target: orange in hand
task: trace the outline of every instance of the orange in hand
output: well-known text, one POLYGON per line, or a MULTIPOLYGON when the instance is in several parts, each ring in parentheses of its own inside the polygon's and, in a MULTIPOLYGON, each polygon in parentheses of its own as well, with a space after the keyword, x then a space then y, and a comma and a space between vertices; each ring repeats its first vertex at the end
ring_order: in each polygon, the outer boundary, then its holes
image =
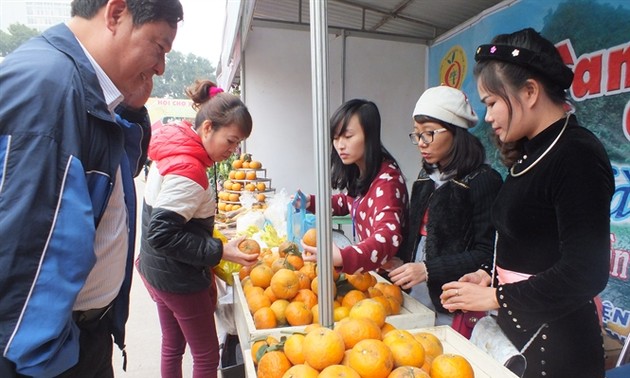
POLYGON ((308 246, 315 247, 317 246, 317 235, 316 228, 311 228, 305 232, 302 238, 303 243, 308 246))

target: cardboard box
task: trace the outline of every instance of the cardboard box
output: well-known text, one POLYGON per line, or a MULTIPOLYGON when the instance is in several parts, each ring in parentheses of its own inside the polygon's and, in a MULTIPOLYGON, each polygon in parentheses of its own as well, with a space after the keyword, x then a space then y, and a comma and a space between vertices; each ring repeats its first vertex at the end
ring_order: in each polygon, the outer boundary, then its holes
MULTIPOLYGON (((249 310, 237 272, 234 275, 234 314, 237 331, 242 349, 254 340, 267 335, 281 332, 285 335, 304 330, 305 326, 282 327, 270 329, 256 329, 252 316, 249 310)), ((406 329, 428 327, 435 325, 435 313, 407 294, 403 292, 403 303, 401 307, 401 312, 397 315, 387 316, 386 321, 397 328, 406 329)), ((388 281, 380 276, 375 274, 379 281, 388 281)))
MULTIPOLYGON (((475 374, 475 378, 517 378, 517 376, 510 371, 458 333, 449 326, 438 326, 432 327, 412 329, 408 329, 411 333, 428 332, 437 336, 443 344, 444 352, 461 355, 467 359, 471 364, 475 374)), ((246 377, 251 378, 256 377, 256 372, 251 354, 251 344, 249 344, 249 348, 244 355, 245 371, 246 377)), ((285 334, 271 334, 278 338, 285 334)))

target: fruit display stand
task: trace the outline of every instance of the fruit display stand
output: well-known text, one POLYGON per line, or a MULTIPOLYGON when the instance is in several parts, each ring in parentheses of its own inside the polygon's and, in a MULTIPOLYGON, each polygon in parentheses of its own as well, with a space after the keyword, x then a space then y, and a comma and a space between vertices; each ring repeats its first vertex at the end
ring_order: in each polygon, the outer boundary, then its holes
MULTIPOLYGON (((430 327, 407 329, 410 333, 428 332, 436 336, 441 341, 445 353, 457 354, 465 357, 472 366, 475 378, 516 378, 517 376, 472 343, 449 326, 436 326, 430 327)), ((248 378, 256 377, 256 371, 251 353, 251 342, 243 352, 245 369, 245 376, 248 378)), ((276 331, 270 334, 278 339, 283 336, 287 336, 291 333, 281 332, 276 331)))
POLYGON ((261 210, 265 208, 267 199, 271 197, 275 194, 275 189, 271 184, 271 178, 268 178, 266 169, 262 168, 238 168, 230 172, 230 177, 234 177, 227 180, 223 183, 223 188, 218 194, 219 199, 218 204, 218 216, 216 219, 216 224, 219 229, 228 233, 236 228, 236 219, 245 213, 243 205, 242 196, 249 194, 252 196, 251 210, 261 210))
MULTIPOLYGON (((247 354, 245 349, 255 339, 272 334, 281 334, 288 335, 294 332, 299 332, 304 330, 306 326, 290 326, 267 329, 256 329, 253 318, 249 310, 243 289, 239 279, 238 273, 234 273, 234 315, 236 327, 243 355, 247 354)), ((391 315, 386 318, 386 322, 391 323, 395 328, 406 329, 429 327, 435 325, 435 313, 419 302, 407 294, 403 292, 403 302, 400 313, 396 315, 391 315)), ((373 273, 376 277, 378 281, 388 281, 377 274, 373 273)))

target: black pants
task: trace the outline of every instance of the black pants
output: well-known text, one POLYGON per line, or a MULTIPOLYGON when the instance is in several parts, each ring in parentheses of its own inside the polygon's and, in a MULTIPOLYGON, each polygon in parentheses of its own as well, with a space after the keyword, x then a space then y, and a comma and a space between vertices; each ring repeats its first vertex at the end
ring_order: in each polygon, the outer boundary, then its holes
MULTIPOLYGON (((112 356, 113 342, 110 330, 110 317, 106 315, 101 319, 96 319, 85 321, 76 320, 80 330, 79 362, 76 365, 55 378, 113 378, 112 356)), ((21 375, 16 373, 14 364, 5 358, 0 356, 0 377, 5 378, 27 378, 27 376, 21 375)))

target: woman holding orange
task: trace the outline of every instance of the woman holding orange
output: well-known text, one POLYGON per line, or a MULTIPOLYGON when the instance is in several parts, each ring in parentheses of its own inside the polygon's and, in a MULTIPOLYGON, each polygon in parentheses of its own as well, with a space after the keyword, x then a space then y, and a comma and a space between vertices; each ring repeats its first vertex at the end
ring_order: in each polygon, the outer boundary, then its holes
POLYGON ((410 295, 436 313, 436 325, 452 324, 453 316, 440 305, 441 286, 479 268, 483 264, 490 266, 494 241, 494 231, 490 219, 490 208, 502 183, 502 179, 498 172, 485 163, 485 151, 483 145, 468 129, 475 126, 478 119, 464 93, 458 89, 442 85, 427 89, 420 97, 413 112, 414 130, 409 136, 413 144, 417 146, 422 158, 422 168, 412 188, 409 223, 409 231, 395 259, 384 266, 389 272, 389 280, 405 289, 411 289, 410 295))
POLYGON ((193 377, 217 377, 219 361, 219 347, 214 317, 217 295, 212 268, 223 259, 245 265, 253 265, 259 255, 243 253, 238 247, 243 238, 234 239, 224 245, 221 240, 212 237, 216 210, 215 193, 207 178, 207 168, 230 157, 241 141, 248 137, 252 128, 252 120, 247 108, 238 97, 224 92, 210 81, 198 81, 186 91, 198 111, 194 126, 185 121, 162 126, 152 137, 148 154, 152 161, 145 188, 142 225, 141 249, 137 267, 152 298, 156 302, 162 331, 161 372, 163 377, 182 377, 182 357, 188 343, 193 359, 193 377))
MULTIPOLYGON (((351 215, 353 228, 353 244, 345 246, 338 246, 333 243, 332 258, 334 266, 343 271, 350 274, 375 270, 394 256, 402 242, 406 224, 408 195, 404 178, 395 159, 382 144, 380 136, 381 122, 379 110, 373 102, 361 99, 354 99, 348 101, 335 111, 330 121, 331 141, 334 148, 331 154, 331 176, 333 189, 337 189, 342 192, 334 195, 331 200, 333 215, 351 215)), ((316 261, 317 247, 303 245, 305 251, 312 254, 304 257, 305 261, 316 261)), ((307 199, 307 210, 314 212, 314 195, 307 199)))

